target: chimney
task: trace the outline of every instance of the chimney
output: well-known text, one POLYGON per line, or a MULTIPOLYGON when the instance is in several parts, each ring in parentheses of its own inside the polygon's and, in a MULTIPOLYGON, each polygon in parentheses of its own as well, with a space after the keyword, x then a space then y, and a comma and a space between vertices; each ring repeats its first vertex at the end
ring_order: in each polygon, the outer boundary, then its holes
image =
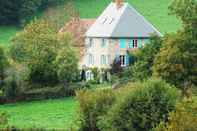
POLYGON ((114 0, 112 1, 116 4, 117 8, 117 9, 121 8, 123 4, 123 0, 114 0))

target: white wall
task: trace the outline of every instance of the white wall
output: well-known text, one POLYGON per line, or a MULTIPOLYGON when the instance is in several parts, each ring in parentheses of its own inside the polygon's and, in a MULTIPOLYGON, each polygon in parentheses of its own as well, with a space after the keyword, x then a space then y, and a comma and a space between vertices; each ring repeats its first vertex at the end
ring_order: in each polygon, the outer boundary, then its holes
MULTIPOLYGON (((102 45, 102 38, 91 38, 92 40, 92 46, 89 46, 89 42, 90 38, 86 38, 85 41, 86 48, 85 53, 85 55, 81 60, 79 64, 80 68, 80 70, 83 66, 91 68, 95 67, 100 68, 110 68, 110 66, 113 62, 116 56, 116 54, 121 55, 126 55, 127 50, 136 50, 134 49, 130 49, 128 45, 129 41, 130 40, 126 40, 126 48, 122 49, 119 48, 119 43, 118 39, 104 39, 106 40, 106 44, 103 48, 102 45), (101 63, 101 55, 105 55, 107 58, 106 57, 107 64, 103 65, 101 63), (92 55, 94 60, 93 59, 93 64, 89 64, 89 54, 91 54, 92 55), (110 56, 110 60, 109 58, 108 56, 110 56)), ((144 45, 147 40, 147 39, 145 40, 138 40, 141 45, 144 45)))

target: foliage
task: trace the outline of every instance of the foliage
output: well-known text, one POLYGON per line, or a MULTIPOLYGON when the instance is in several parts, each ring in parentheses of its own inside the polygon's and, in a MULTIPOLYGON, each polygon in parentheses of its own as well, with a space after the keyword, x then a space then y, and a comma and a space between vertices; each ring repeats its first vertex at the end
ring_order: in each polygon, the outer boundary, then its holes
POLYGON ((3 81, 5 77, 5 71, 8 66, 9 62, 8 64, 8 60, 4 51, 3 47, 0 46, 0 90, 3 85, 3 81))
POLYGON ((153 66, 154 74, 155 76, 160 77, 165 80, 182 88, 182 89, 186 88, 190 88, 192 83, 196 83, 196 79, 195 77, 197 73, 196 65, 197 61, 197 53, 196 55, 197 49, 197 40, 193 41, 188 39, 188 37, 186 37, 185 33, 180 33, 180 32, 174 35, 168 35, 165 39, 165 43, 160 52, 157 56, 155 60, 154 67, 153 66))
POLYGON ((168 113, 174 109, 176 101, 177 95, 176 89, 172 87, 168 84, 160 80, 149 80, 141 85, 139 85, 134 89, 131 88, 131 91, 127 90, 125 94, 123 95, 122 96, 120 92, 120 97, 124 96, 123 98, 116 102, 108 112, 108 114, 101 119, 100 124, 100 129, 103 130, 108 130, 113 129, 119 131, 126 130, 131 131, 129 130, 142 131, 148 131, 158 124, 161 120, 166 121, 168 117, 168 113))
POLYGON ((59 75, 60 80, 67 75, 66 80, 67 78, 69 82, 73 77, 71 76, 73 76, 70 71, 74 71, 73 72, 74 75, 76 71, 77 61, 77 59, 73 50, 71 50, 71 41, 68 37, 70 36, 66 35, 63 37, 59 38, 53 27, 47 22, 43 20, 37 21, 36 20, 31 23, 25 27, 24 31, 23 31, 16 35, 17 36, 13 39, 11 48, 10 53, 13 59, 17 62, 26 65, 29 69, 29 80, 33 83, 44 84, 55 84, 59 81, 58 77, 59 75), (63 73, 70 73, 69 75, 65 74, 63 73), (61 60, 65 57, 64 61, 61 60), (65 63, 68 62, 70 63, 65 63))
POLYGON ((98 127, 97 123, 100 117, 106 114, 107 111, 115 101, 115 95, 111 89, 109 89, 107 90, 86 91, 84 90, 77 92, 77 99, 79 102, 79 110, 80 118, 79 120, 81 124, 80 125, 80 130, 85 131, 90 131, 94 130, 95 131, 99 130, 98 127))
POLYGON ((182 20, 183 25, 183 29, 179 31, 175 34, 167 35, 164 41, 163 47, 161 48, 160 52, 157 56, 154 63, 154 72, 155 76, 160 77, 165 80, 177 86, 182 89, 183 93, 188 89, 192 87, 192 84, 196 85, 197 83, 196 75, 197 73, 197 37, 196 39, 197 33, 196 29, 197 25, 197 22, 196 24, 197 19, 196 15, 197 7, 197 1, 193 0, 175 0, 170 7, 172 13, 173 13, 182 20))
POLYGON ((4 127, 8 122, 8 117, 6 113, 2 112, 0 112, 0 129, 3 125, 4 127))
POLYGON ((183 25, 186 30, 186 28, 190 29, 193 28, 194 31, 197 26, 197 15, 196 17, 197 11, 197 1, 195 0, 174 0, 169 7, 170 11, 171 9, 171 14, 172 14, 176 15, 179 19, 181 19, 183 25))
POLYGON ((34 21, 25 27, 24 31, 23 31, 16 35, 12 42, 11 50, 11 54, 12 58, 18 62, 22 63, 27 65, 30 71, 30 72, 29 76, 31 81, 37 83, 53 83, 57 82, 57 75, 54 69, 55 69, 55 65, 53 63, 56 57, 56 53, 58 48, 58 40, 54 30, 53 29, 47 22, 43 21, 34 21))
POLYGON ((31 15, 39 8, 39 4, 40 6, 42 0, 11 0, 7 1, 0 1, 0 9, 1 7, 0 18, 1 24, 8 24, 8 23, 10 24, 17 23, 21 21, 26 17, 29 15, 31 15))
POLYGON ((176 110, 170 113, 169 117, 169 121, 166 123, 163 122, 154 129, 154 131, 196 131, 197 127, 196 128, 197 118, 197 107, 196 103, 192 102, 180 102, 182 103, 178 103, 176 107, 176 110))
POLYGON ((118 75, 119 76, 123 70, 122 66, 121 68, 121 62, 120 64, 121 61, 117 59, 115 59, 112 64, 111 67, 110 72, 113 76, 114 73, 114 75, 118 75))
POLYGON ((52 24, 54 28, 58 31, 65 25, 66 21, 67 21, 72 18, 75 17, 73 18, 78 18, 79 16, 79 15, 75 8, 71 2, 70 2, 66 3, 66 4, 62 6, 58 6, 54 7, 54 6, 47 8, 44 12, 44 16, 41 18, 48 22, 52 24))
POLYGON ((57 74, 60 81, 67 82, 71 82, 77 79, 78 75, 79 75, 78 68, 78 58, 75 51, 71 46, 71 42, 70 38, 66 35, 65 34, 64 38, 61 38, 61 43, 62 47, 59 51, 55 60, 55 65, 57 65, 57 74))
POLYGON ((135 56, 137 60, 134 64, 135 65, 131 65, 132 67, 132 73, 133 79, 138 80, 142 80, 147 79, 152 76, 152 68, 154 60, 155 57, 159 50, 161 46, 162 41, 161 38, 155 35, 155 36, 153 35, 150 40, 150 43, 146 43, 146 44, 144 48, 140 48, 135 54, 135 56))
POLYGON ((7 1, 0 1, 0 6, 1 10, 0 15, 0 24, 6 25, 7 24, 25 24, 28 19, 31 18, 31 15, 35 15, 35 14, 37 11, 42 9, 48 7, 48 5, 50 5, 61 2, 63 0, 55 0, 57 1, 49 0, 11 0, 7 1))

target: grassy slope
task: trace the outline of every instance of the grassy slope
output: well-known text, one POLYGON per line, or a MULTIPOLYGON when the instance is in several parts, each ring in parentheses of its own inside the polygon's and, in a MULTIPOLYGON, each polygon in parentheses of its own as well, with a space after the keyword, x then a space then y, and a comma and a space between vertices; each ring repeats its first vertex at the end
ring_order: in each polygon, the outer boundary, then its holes
POLYGON ((21 128, 28 128, 36 126, 37 128, 54 129, 54 128, 58 129, 67 128, 74 118, 74 113, 76 109, 76 103, 74 99, 72 98, 64 98, 66 99, 52 100, 46 100, 38 102, 19 103, 17 104, 0 105, 0 111, 6 111, 10 117, 9 118, 9 125, 14 126, 21 128))
MULTIPOLYGON (((168 13, 169 13, 168 6, 172 0, 124 0, 127 1, 133 6, 147 19, 156 27, 163 33, 169 32, 173 32, 177 30, 180 26, 180 22, 174 17, 176 16, 169 16, 168 13)), ((75 0, 73 1, 76 8, 77 9, 78 9, 82 18, 96 18, 109 3, 112 0, 75 0)), ((14 27, 0 27, 0 44, 2 43, 6 44, 9 43, 10 38, 16 33, 17 29, 14 27)))

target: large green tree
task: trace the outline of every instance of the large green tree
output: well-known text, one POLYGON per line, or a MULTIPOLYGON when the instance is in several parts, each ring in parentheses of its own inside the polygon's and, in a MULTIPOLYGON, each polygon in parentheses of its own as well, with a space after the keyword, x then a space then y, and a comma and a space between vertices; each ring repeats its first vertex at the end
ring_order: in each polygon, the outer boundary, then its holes
POLYGON ((175 13, 177 17, 181 19, 183 24, 183 28, 175 34, 167 35, 163 43, 163 46, 160 51, 155 60, 153 70, 154 68, 154 75, 158 77, 160 77, 169 82, 179 87, 185 91, 193 85, 197 85, 197 77, 196 79, 197 73, 197 29, 196 31, 197 23, 197 1, 193 0, 175 0, 170 7, 172 13, 175 13))
POLYGON ((38 10, 43 9, 48 7, 48 5, 54 5, 58 3, 65 1, 63 0, 0 0, 0 10, 1 8, 0 15, 0 24, 24 24, 28 18, 29 18, 38 11, 38 10))
POLYGON ((57 74, 60 81, 66 83, 73 82, 71 81, 76 80, 77 76, 79 75, 78 72, 78 57, 77 57, 75 49, 71 46, 70 41, 71 43, 70 36, 69 38, 68 34, 66 34, 61 38, 60 43, 62 46, 62 47, 59 51, 56 58, 55 63, 57 66, 57 74))
MULTIPOLYGON (((54 84, 58 82, 58 76, 60 73, 62 77, 67 75, 62 73, 69 73, 67 72, 59 72, 59 68, 63 66, 64 68, 66 63, 67 64, 71 64, 71 62, 77 63, 77 59, 73 59, 76 58, 71 56, 76 56, 75 52, 72 52, 71 48, 66 48, 73 45, 71 45, 71 40, 68 35, 63 37, 59 37, 57 33, 53 27, 47 22, 43 20, 39 21, 34 21, 26 26, 24 30, 16 35, 12 42, 11 48, 10 52, 13 59, 18 62, 27 66, 29 70, 29 79, 32 83, 45 84, 54 84), (73 61, 67 61, 71 57, 73 61), (63 60, 63 62, 59 60, 59 59, 63 60), (57 63, 55 62, 57 59, 57 63), (64 53, 65 50, 65 55, 64 53), (63 56, 66 55, 65 57, 63 56)), ((69 71, 71 70, 75 73, 72 69, 74 69, 78 67, 72 65, 65 69, 69 71)), ((71 76, 65 78, 72 78, 72 74, 68 74, 71 76)))
POLYGON ((33 21, 33 22, 26 26, 24 30, 16 35, 14 39, 12 40, 11 53, 12 58, 18 62, 27 65, 30 71, 29 73, 30 79, 32 82, 37 83, 52 83, 57 82, 57 75, 55 70, 55 66, 53 63, 56 57, 58 48, 58 39, 56 34, 51 25, 44 21, 33 21))
POLYGON ((41 4, 42 0, 0 0, 0 10, 1 8, 0 15, 0 24, 13 24, 22 22, 28 16, 32 15, 38 9, 41 4))

